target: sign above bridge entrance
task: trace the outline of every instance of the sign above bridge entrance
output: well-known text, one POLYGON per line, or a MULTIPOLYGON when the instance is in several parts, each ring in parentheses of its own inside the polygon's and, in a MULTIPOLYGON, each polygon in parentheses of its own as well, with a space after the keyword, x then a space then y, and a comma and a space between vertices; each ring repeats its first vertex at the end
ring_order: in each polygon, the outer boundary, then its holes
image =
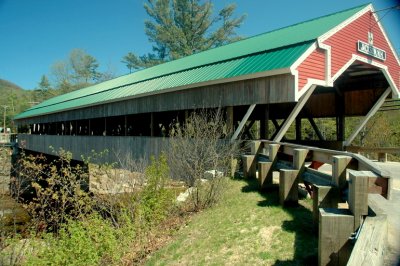
POLYGON ((386 60, 386 52, 383 50, 375 47, 367 43, 360 41, 358 41, 358 51, 360 52, 371 56, 384 61, 386 60))

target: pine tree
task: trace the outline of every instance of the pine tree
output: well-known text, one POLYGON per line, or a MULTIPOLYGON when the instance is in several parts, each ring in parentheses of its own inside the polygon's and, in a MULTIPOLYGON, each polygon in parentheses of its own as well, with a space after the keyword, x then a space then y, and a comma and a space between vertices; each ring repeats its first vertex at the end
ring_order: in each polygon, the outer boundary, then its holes
POLYGON ((234 4, 229 5, 220 10, 217 16, 212 16, 213 11, 213 7, 210 1, 190 0, 148 0, 144 7, 151 20, 145 20, 145 32, 148 37, 149 41, 153 43, 153 52, 146 55, 138 56, 133 53, 128 53, 121 62, 125 63, 129 70, 144 68, 167 61, 172 60, 208 49, 226 44, 240 39, 235 30, 240 26, 245 18, 244 14, 236 19, 232 17, 236 8, 234 4))

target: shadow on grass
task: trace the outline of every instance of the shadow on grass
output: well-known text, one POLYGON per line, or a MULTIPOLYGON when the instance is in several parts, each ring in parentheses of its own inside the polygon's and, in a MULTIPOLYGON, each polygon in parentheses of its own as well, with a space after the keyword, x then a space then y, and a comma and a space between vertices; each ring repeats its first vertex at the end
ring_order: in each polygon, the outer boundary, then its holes
MULTIPOLYGON (((282 227, 284 231, 295 233, 294 254, 293 260, 288 260, 284 261, 278 260, 272 265, 280 266, 291 265, 318 265, 318 238, 314 231, 312 217, 312 212, 301 204, 289 207, 285 207, 282 209, 292 217, 292 219, 283 222, 282 227)), ((260 207, 267 207, 280 206, 279 201, 279 185, 274 185, 266 190, 260 191, 258 183, 256 179, 242 179, 247 182, 246 186, 242 187, 241 191, 244 193, 258 192, 264 199, 256 203, 260 207)))

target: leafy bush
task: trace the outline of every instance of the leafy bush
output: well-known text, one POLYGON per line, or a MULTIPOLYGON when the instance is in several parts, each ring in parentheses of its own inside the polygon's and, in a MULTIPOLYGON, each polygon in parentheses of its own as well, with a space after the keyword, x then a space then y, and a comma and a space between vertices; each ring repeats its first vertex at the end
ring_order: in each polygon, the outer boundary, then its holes
POLYGON ((21 175, 32 181, 32 186, 35 192, 33 199, 25 206, 32 217, 32 223, 36 228, 37 231, 46 230, 56 233, 59 231, 61 225, 70 219, 78 219, 92 212, 94 203, 88 192, 84 189, 87 182, 87 173, 81 165, 72 165, 72 155, 64 150, 59 150, 57 159, 49 163, 42 159, 32 156, 23 157, 20 162, 23 166, 20 171, 21 175))
POLYGON ((61 226, 58 236, 49 233, 44 236, 44 244, 36 246, 38 252, 33 256, 27 258, 27 265, 102 265, 114 263, 118 261, 122 254, 126 249, 120 241, 121 231, 113 227, 111 223, 97 215, 91 215, 80 221, 71 220, 61 226))
POLYGON ((157 224, 166 218, 173 205, 174 197, 172 191, 167 188, 170 181, 170 171, 165 154, 161 154, 158 160, 151 156, 151 164, 146 168, 145 173, 147 184, 145 185, 138 198, 138 205, 137 214, 145 226, 151 226, 157 224))

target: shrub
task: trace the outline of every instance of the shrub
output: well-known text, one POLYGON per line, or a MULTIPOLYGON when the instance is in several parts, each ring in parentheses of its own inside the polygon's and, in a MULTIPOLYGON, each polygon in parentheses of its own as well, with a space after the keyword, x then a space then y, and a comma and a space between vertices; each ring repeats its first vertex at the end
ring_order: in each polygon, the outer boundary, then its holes
POLYGON ((174 199, 174 194, 167 187, 170 182, 170 171, 165 154, 161 154, 158 160, 151 156, 151 164, 145 169, 145 174, 147 182, 138 196, 138 205, 137 213, 144 226, 151 226, 157 224, 166 218, 173 205, 174 199))
POLYGON ((121 257, 125 250, 119 239, 121 235, 117 229, 113 227, 111 223, 103 219, 97 215, 91 215, 80 221, 69 220, 67 224, 63 224, 60 228, 58 236, 49 233, 44 235, 44 244, 35 247, 38 251, 36 255, 27 258, 27 265, 102 265, 114 263, 121 257))
POLYGON ((236 157, 238 153, 238 147, 237 143, 232 143, 225 138, 230 135, 231 130, 226 124, 222 113, 220 109, 217 110, 203 110, 191 114, 184 125, 177 124, 173 125, 171 131, 173 136, 170 142, 169 163, 173 177, 185 181, 189 187, 194 187, 190 197, 194 210, 199 210, 207 207, 215 203, 218 199, 223 189, 223 182, 220 174, 216 174, 208 178, 208 183, 204 185, 204 176, 206 171, 213 170, 220 173, 225 176, 229 173, 231 163, 231 159, 236 157))

